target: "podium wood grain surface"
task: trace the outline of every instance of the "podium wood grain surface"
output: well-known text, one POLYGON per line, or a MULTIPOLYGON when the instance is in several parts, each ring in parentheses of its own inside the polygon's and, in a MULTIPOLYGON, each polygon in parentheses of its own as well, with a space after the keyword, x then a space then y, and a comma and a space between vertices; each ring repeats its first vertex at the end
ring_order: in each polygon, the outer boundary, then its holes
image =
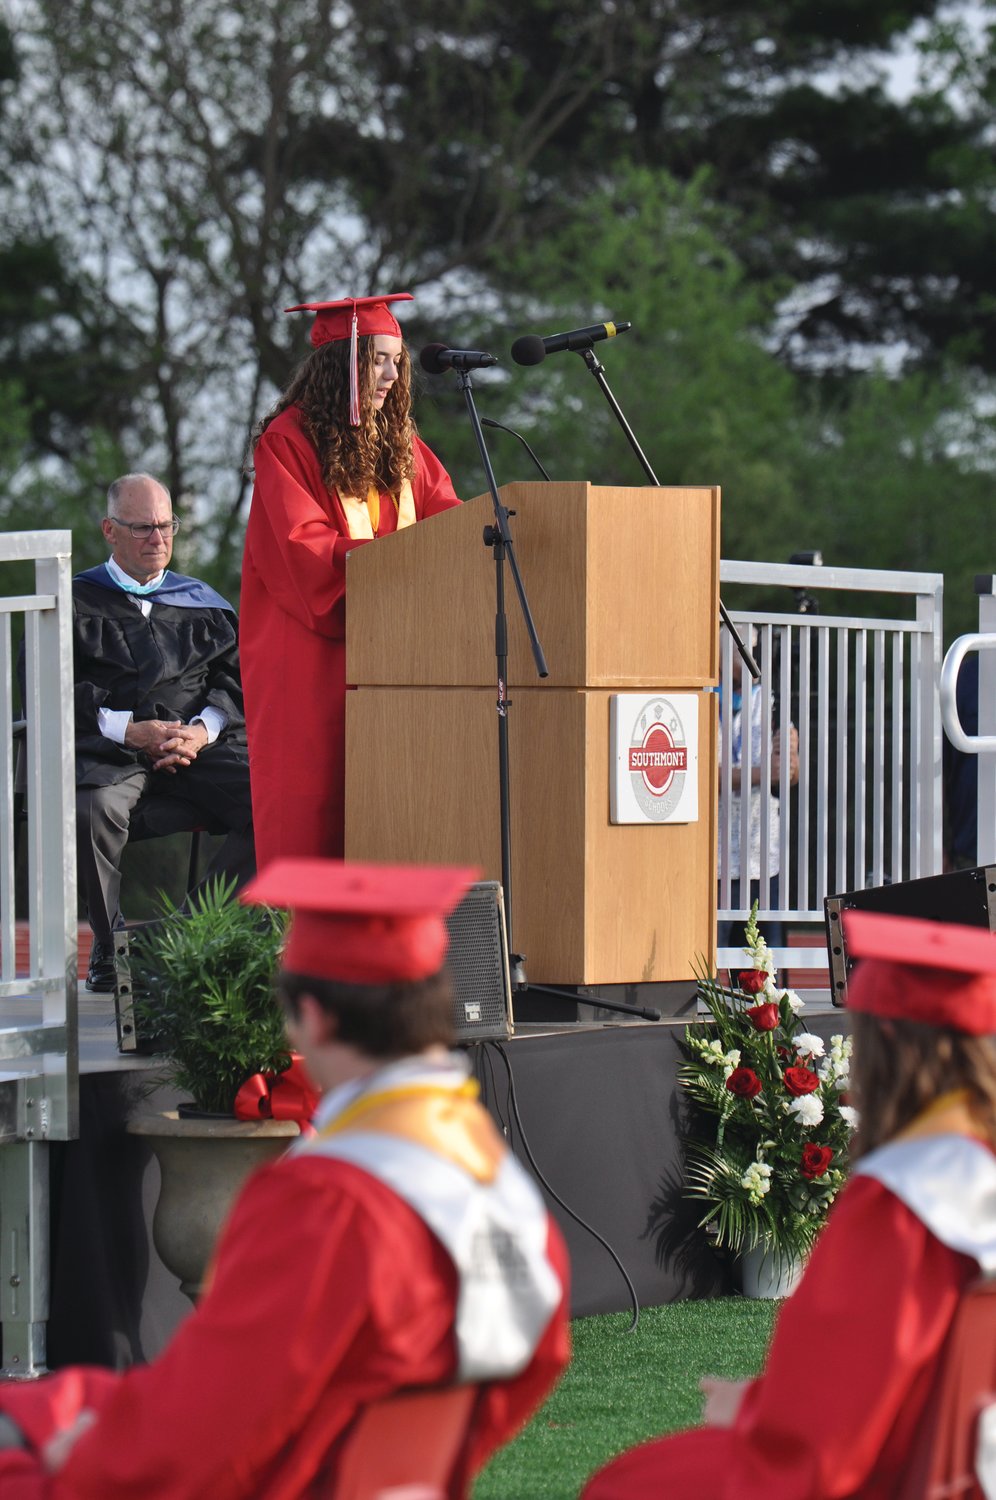
MULTIPOLYGON (((514 516, 510 523, 516 556, 550 671, 544 686, 693 687, 715 681, 718 670, 719 489, 715 487, 598 487, 581 483, 509 484, 500 493, 514 516)), ((354 684, 489 685, 495 681, 494 633, 495 591, 493 555, 483 542, 483 529, 493 521, 492 499, 485 495, 355 551, 348 559, 347 681, 354 684)), ((506 567, 506 611, 509 623, 509 685, 539 685, 510 572, 506 567)))
MULTIPOLYGON (((609 820, 609 691, 516 689, 509 717, 512 848, 513 940, 533 982, 587 985, 690 978, 697 959, 714 964, 716 867, 715 834, 716 697, 710 693, 699 694, 699 823, 614 825, 609 820)), ((501 860, 495 694, 487 689, 369 688, 347 695, 347 857, 476 865, 487 879, 501 880, 501 860)))
MULTIPOLYGON (((550 668, 548 680, 537 679, 511 578, 506 568, 506 610, 509 621, 509 754, 512 842, 512 939, 534 983, 600 984, 687 979, 698 960, 713 964, 715 944, 717 741, 715 695, 705 690, 716 680, 718 648, 719 491, 714 488, 611 488, 580 484, 510 485, 503 490, 521 569, 550 668), (613 691, 699 691, 699 821, 689 824, 612 825, 609 805, 610 701, 613 691)), ((474 864, 490 879, 501 879, 494 629, 494 561, 481 536, 494 514, 486 496, 356 551, 349 559, 347 739, 346 854, 350 858, 474 864)))

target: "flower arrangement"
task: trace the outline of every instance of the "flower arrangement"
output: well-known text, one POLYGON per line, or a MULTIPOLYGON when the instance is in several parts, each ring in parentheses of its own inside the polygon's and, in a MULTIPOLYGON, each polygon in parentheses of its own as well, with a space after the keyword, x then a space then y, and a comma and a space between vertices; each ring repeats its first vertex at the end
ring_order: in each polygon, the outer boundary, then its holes
POLYGON ((807 1032, 800 1017, 804 1004, 793 991, 775 987, 773 959, 757 926, 755 902, 746 930, 748 966, 739 974, 736 987, 724 987, 712 978, 700 975, 700 991, 712 1018, 685 1029, 686 1060, 678 1076, 693 1106, 693 1131, 686 1143, 686 1194, 707 1205, 699 1226, 709 1228, 718 1246, 738 1251, 763 1247, 780 1263, 802 1260, 808 1253, 847 1174, 847 1144, 857 1116, 847 1102, 851 1043, 840 1034, 824 1040, 807 1032))

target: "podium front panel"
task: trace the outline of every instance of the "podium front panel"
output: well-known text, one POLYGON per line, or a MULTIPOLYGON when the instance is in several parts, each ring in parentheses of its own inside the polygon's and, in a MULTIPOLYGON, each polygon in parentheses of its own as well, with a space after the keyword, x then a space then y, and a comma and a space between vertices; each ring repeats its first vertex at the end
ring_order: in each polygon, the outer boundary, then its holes
MULTIPOLYGON (((644 687, 697 688, 716 681, 718 669, 719 488, 715 487, 597 487, 581 483, 509 484, 500 494, 513 515, 510 524, 515 554, 551 675, 538 680, 510 569, 505 567, 506 612, 509 625, 509 686, 514 687, 644 687)), ((353 685, 492 686, 495 681, 495 567, 492 550, 483 543, 483 529, 494 521, 491 498, 486 495, 354 551, 348 559, 347 680, 353 685)))
MULTIPOLYGON (((609 691, 517 688, 509 712, 512 849, 513 947, 525 955, 528 978, 535 983, 592 985, 688 979, 698 961, 714 966, 716 874, 716 695, 699 693, 699 820, 692 824, 612 825, 609 816, 609 691)), ((502 879, 495 694, 491 689, 367 688, 347 694, 347 858, 475 865, 486 879, 502 879)))

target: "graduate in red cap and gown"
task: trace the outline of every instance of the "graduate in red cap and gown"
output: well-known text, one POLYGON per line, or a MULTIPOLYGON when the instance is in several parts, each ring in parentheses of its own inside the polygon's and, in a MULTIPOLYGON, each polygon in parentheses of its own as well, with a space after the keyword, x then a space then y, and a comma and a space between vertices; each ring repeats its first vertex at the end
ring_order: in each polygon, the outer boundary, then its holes
POLYGON ((258 868, 279 856, 341 856, 344 851, 346 555, 350 550, 459 504, 448 473, 417 434, 411 415, 411 362, 391 305, 412 298, 403 293, 293 306, 287 312, 313 311, 312 352, 254 436, 255 483, 247 530, 242 578, 240 643, 258 868))
POLYGON ((453 996, 443 965, 448 940, 444 918, 465 891, 471 872, 444 868, 394 868, 310 859, 276 861, 242 893, 245 900, 293 909, 278 987, 291 1040, 323 1095, 311 1133, 249 1179, 222 1233, 202 1300, 155 1363, 123 1373, 73 1367, 32 1383, 0 1385, 0 1494, 13 1500, 331 1500, 349 1430, 368 1405, 410 1388, 468 1384, 475 1392, 469 1435, 446 1493, 447 1500, 466 1496, 471 1478, 496 1448, 514 1435, 554 1385, 569 1356, 566 1251, 539 1193, 478 1101, 464 1061, 450 1053, 453 996))
POLYGON ((704 1427, 634 1447, 599 1471, 583 1490, 583 1500, 886 1500, 899 1496, 916 1436, 928 1413, 935 1364, 964 1290, 981 1276, 996 1277, 996 939, 986 930, 890 916, 844 912, 848 954, 861 960, 848 986, 847 1004, 853 1014, 852 1086, 859 1112, 854 1175, 838 1199, 797 1289, 780 1311, 764 1373, 749 1384, 704 1380, 704 1427))

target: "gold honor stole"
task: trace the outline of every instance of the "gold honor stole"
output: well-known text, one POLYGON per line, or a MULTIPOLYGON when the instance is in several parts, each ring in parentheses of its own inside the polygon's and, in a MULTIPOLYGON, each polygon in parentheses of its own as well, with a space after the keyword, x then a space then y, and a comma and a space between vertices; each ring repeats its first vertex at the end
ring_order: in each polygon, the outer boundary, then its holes
MULTIPOLYGON (((377 533, 380 517, 380 493, 372 485, 364 499, 339 493, 338 498, 346 517, 350 539, 373 539, 377 533)), ((402 485, 399 498, 389 497, 397 512, 397 531, 416 523, 414 499, 411 483, 406 479, 402 485)))
POLYGON ((480 1183, 493 1183, 506 1149, 491 1119, 477 1101, 479 1090, 476 1081, 468 1079, 456 1088, 426 1084, 403 1085, 360 1097, 318 1133, 320 1138, 327 1139, 352 1130, 395 1136, 416 1144, 459 1167, 480 1183))
POLYGON ((527 1366, 563 1295, 560 1280, 547 1256, 547 1215, 539 1189, 507 1148, 493 1122, 477 1100, 477 1083, 466 1079, 453 1087, 429 1082, 401 1083, 362 1095, 319 1130, 315 1138, 294 1143, 292 1154, 322 1155, 354 1165, 382 1182, 417 1213, 451 1258, 459 1280, 454 1327, 458 1383, 511 1378, 527 1366))

